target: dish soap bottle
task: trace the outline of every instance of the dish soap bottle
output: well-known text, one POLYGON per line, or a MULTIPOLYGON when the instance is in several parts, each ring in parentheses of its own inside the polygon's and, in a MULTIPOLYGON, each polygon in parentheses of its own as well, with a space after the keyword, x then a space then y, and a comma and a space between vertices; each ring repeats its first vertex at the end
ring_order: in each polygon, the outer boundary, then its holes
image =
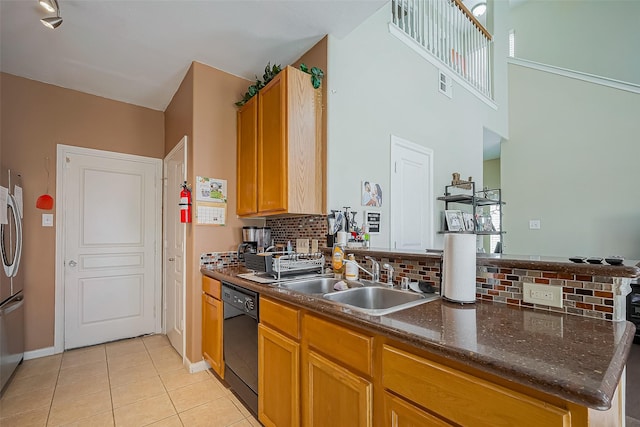
POLYGON ((344 245, 336 243, 333 248, 332 257, 332 266, 335 278, 340 279, 343 277, 344 272, 345 268, 344 264, 344 245))
POLYGON ((357 281, 359 277, 358 267, 356 263, 354 254, 348 254, 348 262, 346 262, 345 271, 345 279, 352 281, 357 281))

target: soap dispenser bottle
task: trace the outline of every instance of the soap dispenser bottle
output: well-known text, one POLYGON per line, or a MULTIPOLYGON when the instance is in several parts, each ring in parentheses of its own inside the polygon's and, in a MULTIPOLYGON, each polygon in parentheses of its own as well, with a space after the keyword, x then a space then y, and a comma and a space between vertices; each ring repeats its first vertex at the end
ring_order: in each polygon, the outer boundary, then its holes
POLYGON ((345 279, 352 281, 357 281, 359 277, 359 271, 358 267, 356 263, 354 254, 348 254, 348 262, 346 262, 345 271, 345 279))

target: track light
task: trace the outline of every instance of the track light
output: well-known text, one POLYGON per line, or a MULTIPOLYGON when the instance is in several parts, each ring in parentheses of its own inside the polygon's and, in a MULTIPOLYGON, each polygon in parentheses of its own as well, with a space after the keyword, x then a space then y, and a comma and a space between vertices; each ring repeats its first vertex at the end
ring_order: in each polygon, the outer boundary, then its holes
POLYGON ((50 17, 42 18, 41 21, 42 24, 49 28, 54 29, 62 24, 63 20, 60 16, 60 8, 57 0, 39 0, 39 4, 49 12, 56 12, 56 17, 50 17))
POLYGON ((56 2, 56 0, 39 0, 39 4, 46 10, 51 13, 56 12, 57 6, 57 2, 54 7, 54 2, 56 2))
POLYGON ((41 20, 42 24, 51 29, 55 29, 56 28, 62 24, 63 20, 61 17, 57 16, 56 17, 52 17, 42 18, 41 20))

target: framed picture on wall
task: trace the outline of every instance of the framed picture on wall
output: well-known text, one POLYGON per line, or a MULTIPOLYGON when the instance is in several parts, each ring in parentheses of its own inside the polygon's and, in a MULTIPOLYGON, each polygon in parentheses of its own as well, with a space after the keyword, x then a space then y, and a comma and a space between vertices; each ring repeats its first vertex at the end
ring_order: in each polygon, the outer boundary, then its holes
POLYGON ((448 231, 454 232, 465 231, 464 217, 462 211, 458 210, 445 210, 445 214, 447 226, 448 231))
POLYGON ((361 206, 378 207, 382 207, 382 188, 380 184, 370 181, 364 180, 361 184, 361 197, 362 199, 361 206))

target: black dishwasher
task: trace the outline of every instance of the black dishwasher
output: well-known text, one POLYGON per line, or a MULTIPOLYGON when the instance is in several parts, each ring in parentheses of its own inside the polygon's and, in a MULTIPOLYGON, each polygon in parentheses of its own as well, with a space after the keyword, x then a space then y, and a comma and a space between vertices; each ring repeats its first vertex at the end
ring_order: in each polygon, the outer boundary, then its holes
POLYGON ((222 282, 222 294, 224 319, 223 324, 223 347, 225 366, 225 379, 231 388, 253 413, 257 415, 258 399, 258 310, 259 297, 257 293, 229 283, 222 282))

